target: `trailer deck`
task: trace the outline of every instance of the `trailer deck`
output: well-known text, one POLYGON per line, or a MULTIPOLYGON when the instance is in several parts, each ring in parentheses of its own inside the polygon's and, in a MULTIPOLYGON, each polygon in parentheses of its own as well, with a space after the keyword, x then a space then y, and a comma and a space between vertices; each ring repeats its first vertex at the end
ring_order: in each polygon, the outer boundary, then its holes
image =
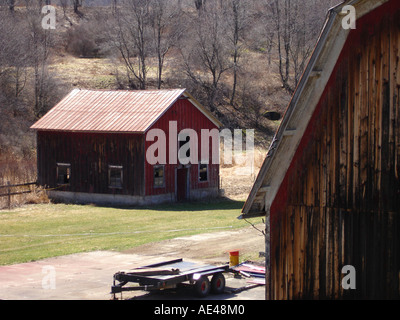
POLYGON ((111 288, 111 293, 115 299, 115 293, 121 293, 125 291, 131 291, 140 290, 147 291, 168 289, 177 287, 177 285, 184 284, 192 285, 198 297, 205 297, 211 292, 218 294, 224 292, 225 286, 225 278, 223 275, 224 272, 229 272, 230 268, 228 264, 219 266, 207 265, 201 265, 196 263, 183 261, 183 259, 178 259, 150 265, 126 271, 121 271, 114 274, 113 286, 111 288), (137 285, 124 287, 130 283, 137 285), (211 277, 211 281, 207 278, 211 277))

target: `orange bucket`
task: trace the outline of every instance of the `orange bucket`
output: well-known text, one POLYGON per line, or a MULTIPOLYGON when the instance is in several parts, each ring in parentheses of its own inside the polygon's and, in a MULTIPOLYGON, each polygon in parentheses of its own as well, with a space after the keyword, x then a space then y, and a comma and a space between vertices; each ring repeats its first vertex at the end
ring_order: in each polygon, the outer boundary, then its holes
POLYGON ((230 261, 230 265, 231 267, 235 266, 239 264, 239 251, 231 251, 230 253, 229 251, 230 261))

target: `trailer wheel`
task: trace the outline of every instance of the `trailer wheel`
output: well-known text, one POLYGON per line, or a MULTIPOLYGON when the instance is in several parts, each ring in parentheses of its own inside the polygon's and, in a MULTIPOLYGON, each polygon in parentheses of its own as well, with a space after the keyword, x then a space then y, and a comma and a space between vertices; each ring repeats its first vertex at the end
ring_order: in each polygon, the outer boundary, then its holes
POLYGON ((197 280, 194 286, 194 288, 195 292, 198 297, 205 297, 209 294, 210 290, 210 282, 207 276, 203 276, 198 280, 197 280))
POLYGON ((224 275, 222 273, 218 273, 213 276, 211 282, 211 292, 213 292, 215 294, 221 294, 224 292, 225 288, 225 283, 226 283, 224 275))

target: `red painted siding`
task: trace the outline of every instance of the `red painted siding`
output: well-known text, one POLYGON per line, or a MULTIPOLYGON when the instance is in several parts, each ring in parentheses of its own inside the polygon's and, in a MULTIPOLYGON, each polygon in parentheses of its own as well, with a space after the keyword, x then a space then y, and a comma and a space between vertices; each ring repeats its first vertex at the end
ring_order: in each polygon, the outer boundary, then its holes
MULTIPOLYGON (((168 151, 169 149, 169 125, 171 121, 177 121, 177 133, 184 129, 192 129, 196 131, 198 136, 198 150, 199 158, 201 155, 201 129, 219 129, 212 122, 187 99, 179 99, 150 129, 161 129, 166 133, 167 147, 166 145, 167 155, 167 163, 170 163, 168 151)), ((166 194, 170 193, 175 194, 175 189, 176 171, 177 165, 171 164, 165 165, 165 186, 155 188, 154 185, 153 173, 154 167, 146 161, 145 168, 145 173, 146 195, 151 195, 166 194)), ((212 164, 211 138, 210 140, 209 162, 208 173, 208 182, 199 182, 199 178, 198 165, 192 164, 189 169, 189 189, 215 188, 218 187, 219 175, 219 164, 212 164)), ((146 151, 154 142, 150 141, 146 141, 145 147, 146 151)))

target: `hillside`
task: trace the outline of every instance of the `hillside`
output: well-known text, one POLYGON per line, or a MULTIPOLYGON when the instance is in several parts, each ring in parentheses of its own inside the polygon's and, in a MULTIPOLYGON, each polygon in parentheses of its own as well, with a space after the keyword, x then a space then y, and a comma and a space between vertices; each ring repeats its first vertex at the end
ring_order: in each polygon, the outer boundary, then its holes
POLYGON ((35 181, 35 136, 29 127, 74 88, 101 89, 140 89, 184 87, 221 120, 227 128, 255 129, 258 147, 265 150, 279 124, 279 118, 271 118, 269 112, 275 112, 282 115, 311 52, 325 17, 326 11, 335 1, 325 0, 308 0, 315 10, 309 10, 298 1, 290 9, 293 15, 290 25, 285 25, 285 42, 290 41, 292 48, 282 57, 282 35, 276 34, 276 15, 281 14, 271 1, 258 1, 230 0, 223 3, 210 1, 196 9, 197 1, 171 1, 153 0, 144 5, 139 1, 132 1, 130 6, 123 1, 117 9, 113 9, 110 2, 79 7, 77 11, 56 1, 56 30, 45 30, 39 26, 43 16, 34 1, 27 7, 21 5, 14 8, 14 12, 3 6, 0 11, 0 44, 3 49, 0 55, 0 185, 10 182, 35 181), (297 33, 301 26, 304 33, 297 33))

